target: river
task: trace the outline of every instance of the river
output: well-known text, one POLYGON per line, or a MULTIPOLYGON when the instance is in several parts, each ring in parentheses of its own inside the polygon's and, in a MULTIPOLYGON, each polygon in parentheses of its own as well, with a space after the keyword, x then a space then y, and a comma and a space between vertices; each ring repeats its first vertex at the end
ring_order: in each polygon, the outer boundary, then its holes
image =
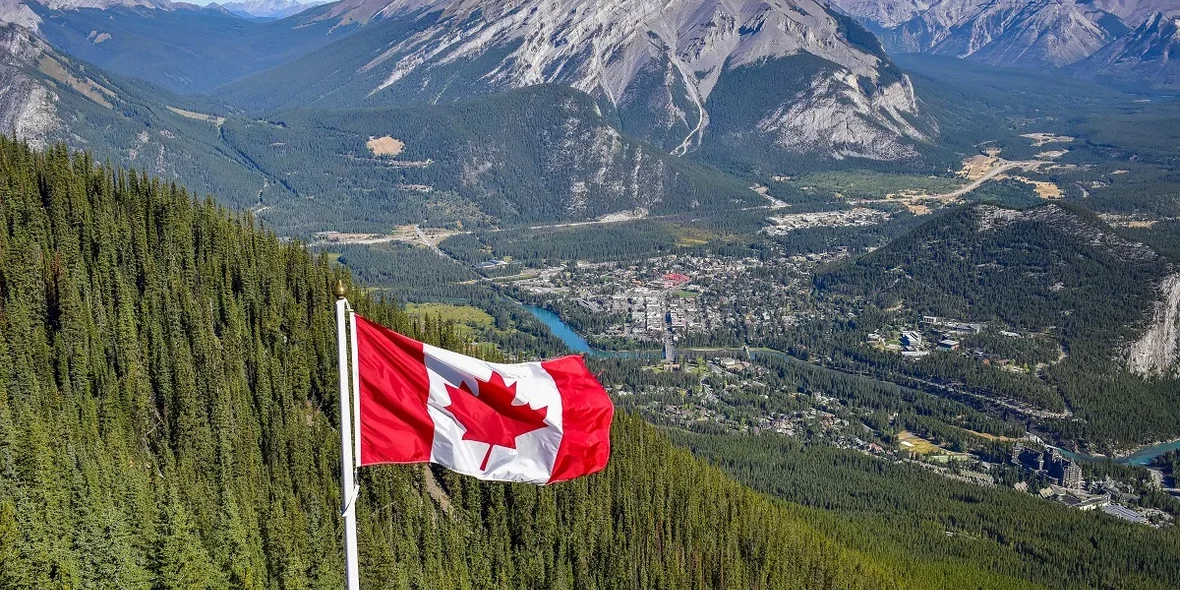
POLYGON ((546 325, 555 336, 564 343, 569 350, 577 354, 586 354, 593 357, 605 358, 609 357, 632 358, 660 357, 662 351, 656 350, 629 350, 615 351, 594 349, 586 340, 567 324, 554 312, 534 305, 522 304, 529 313, 546 325))
MULTIPOLYGON (((1130 454, 1125 456, 1112 459, 1114 463, 1126 465, 1147 466, 1157 457, 1174 450, 1180 450, 1180 439, 1166 442, 1140 447, 1130 454)), ((1104 461, 1112 458, 1104 456, 1097 456, 1074 452, 1063 449, 1058 449, 1063 455, 1072 459, 1104 461)))
POLYGON ((554 335, 563 342, 568 349, 577 354, 589 353, 595 351, 588 342, 563 321, 558 315, 549 310, 532 305, 523 306, 536 318, 547 326, 554 335))

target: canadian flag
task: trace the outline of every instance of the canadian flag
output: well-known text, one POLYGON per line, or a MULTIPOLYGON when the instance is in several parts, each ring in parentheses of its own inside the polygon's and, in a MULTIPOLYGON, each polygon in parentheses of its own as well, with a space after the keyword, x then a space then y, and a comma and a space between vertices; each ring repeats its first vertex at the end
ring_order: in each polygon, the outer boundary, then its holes
POLYGON ((608 395, 578 355, 549 361, 515 364, 490 363, 418 342, 358 316, 354 316, 359 383, 360 447, 358 465, 434 462, 457 472, 488 480, 549 484, 593 473, 605 468, 610 452, 609 430, 614 410, 608 395))

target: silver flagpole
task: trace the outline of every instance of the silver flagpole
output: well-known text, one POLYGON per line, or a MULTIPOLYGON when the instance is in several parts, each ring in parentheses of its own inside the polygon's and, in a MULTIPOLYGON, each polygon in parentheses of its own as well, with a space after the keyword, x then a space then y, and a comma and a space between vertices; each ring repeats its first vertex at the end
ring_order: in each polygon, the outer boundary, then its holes
POLYGON ((354 485, 353 449, 351 432, 350 389, 351 378, 349 370, 349 339, 347 325, 348 314, 347 289, 342 281, 337 281, 333 291, 336 297, 336 311, 338 346, 338 363, 341 446, 342 452, 342 514, 345 525, 345 550, 347 590, 359 590, 359 570, 358 566, 355 513, 356 489, 354 485))
POLYGON ((354 465, 354 473, 360 467, 361 455, 360 405, 359 390, 359 367, 356 322, 356 314, 349 305, 349 325, 351 340, 351 374, 354 453, 353 457, 354 465))

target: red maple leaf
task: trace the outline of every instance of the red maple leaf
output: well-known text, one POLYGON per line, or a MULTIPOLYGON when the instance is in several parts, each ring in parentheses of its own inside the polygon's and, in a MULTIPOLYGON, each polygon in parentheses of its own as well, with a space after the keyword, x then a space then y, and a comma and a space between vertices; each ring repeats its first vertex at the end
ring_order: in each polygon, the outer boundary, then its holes
POLYGON ((547 407, 534 410, 527 403, 515 405, 516 383, 507 386, 501 375, 493 371, 488 381, 476 380, 478 392, 473 392, 465 380, 457 388, 446 385, 452 403, 446 408, 466 429, 462 439, 483 442, 489 445, 479 470, 485 471, 492 449, 496 446, 514 449, 516 437, 546 427, 547 407))

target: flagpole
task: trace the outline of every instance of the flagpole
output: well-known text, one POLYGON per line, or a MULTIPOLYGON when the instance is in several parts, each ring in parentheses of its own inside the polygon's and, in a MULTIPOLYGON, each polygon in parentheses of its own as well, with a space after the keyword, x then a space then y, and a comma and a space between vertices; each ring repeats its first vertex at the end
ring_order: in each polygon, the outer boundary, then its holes
MULTIPOLYGON (((356 325, 356 314, 349 304, 349 328, 351 340, 351 380, 352 396, 353 444, 354 482, 356 470, 360 468, 361 454, 360 400, 359 395, 359 364, 358 339, 356 325)), ((355 484, 359 487, 359 483, 355 484)))
POLYGON ((339 279, 333 289, 336 299, 336 318, 337 322, 340 423, 342 459, 342 514, 345 526, 345 553, 347 590, 359 590, 359 570, 357 560, 357 548, 355 514, 355 503, 356 489, 354 485, 353 449, 351 430, 350 392, 351 376, 349 370, 349 341, 347 321, 348 317, 347 287, 339 279))

